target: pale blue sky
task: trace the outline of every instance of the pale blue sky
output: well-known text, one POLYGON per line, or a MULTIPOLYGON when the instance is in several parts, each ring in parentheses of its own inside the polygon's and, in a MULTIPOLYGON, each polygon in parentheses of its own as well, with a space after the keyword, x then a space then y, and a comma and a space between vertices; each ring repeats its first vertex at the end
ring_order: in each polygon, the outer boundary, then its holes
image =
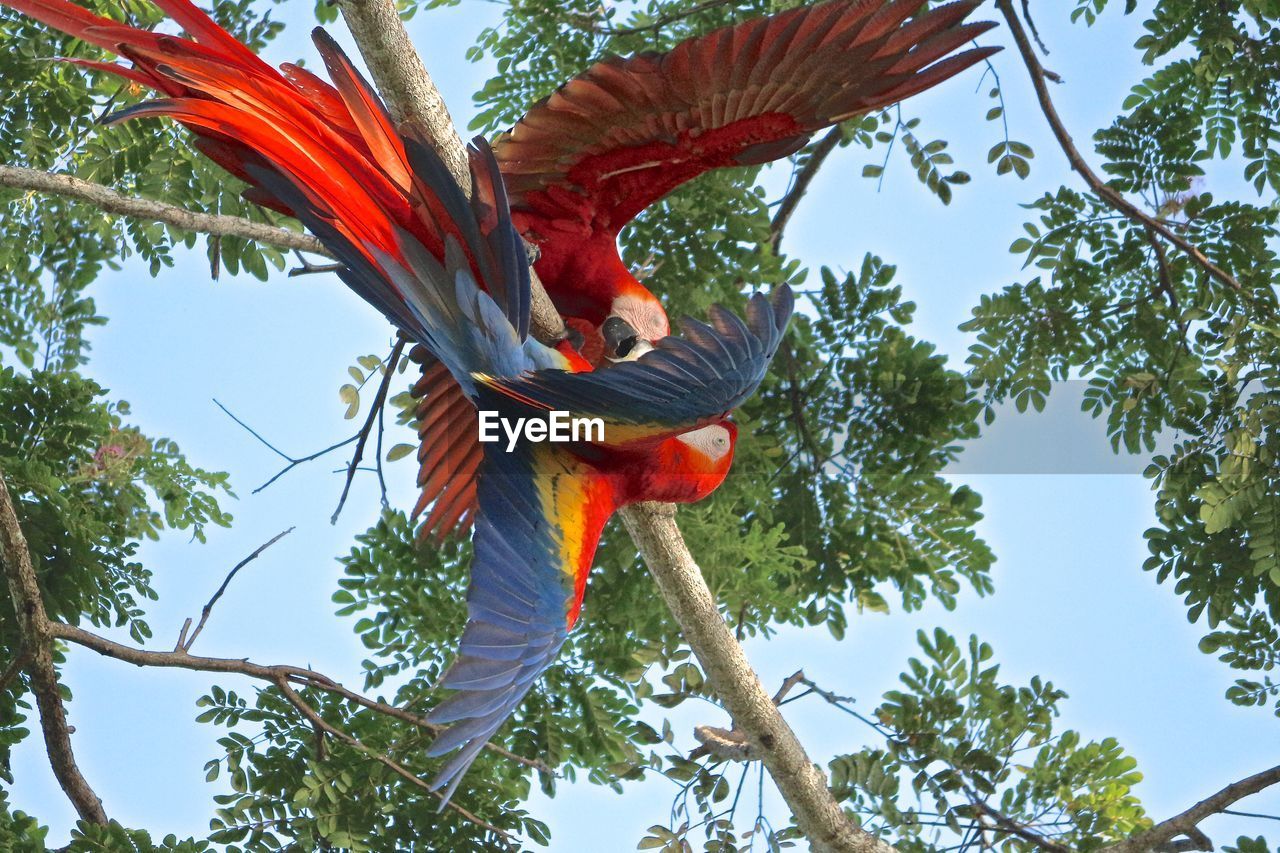
MULTIPOLYGON (((261 495, 249 493, 276 470, 278 460, 216 410, 215 396, 287 452, 304 455, 349 434, 336 393, 356 355, 385 352, 391 335, 387 323, 330 277, 210 280, 201 250, 153 280, 138 263, 99 279, 92 292, 111 323, 94 334, 90 374, 133 405, 133 418, 150 433, 174 437, 195 464, 230 471, 241 500, 228 503, 237 523, 201 547, 175 535, 143 546, 140 556, 153 570, 160 601, 149 610, 157 648, 171 648, 184 617, 196 614, 231 565, 285 526, 298 529, 247 569, 224 596, 195 648, 205 654, 309 664, 356 687, 365 651, 329 600, 341 571, 335 560, 378 515, 378 492, 372 476, 358 479, 339 524, 328 523, 340 489, 339 456, 296 470, 261 495)), ((1188 625, 1179 600, 1140 569, 1146 551, 1140 534, 1153 523, 1149 485, 1138 476, 964 476, 986 499, 980 533, 997 553, 995 596, 983 600, 966 592, 954 614, 932 605, 919 613, 855 616, 846 640, 836 644, 825 631, 784 631, 772 641, 748 643, 748 652, 768 686, 802 666, 816 680, 873 708, 915 649, 915 631, 940 625, 962 636, 974 631, 993 644, 1005 678, 1018 683, 1040 673, 1071 693, 1061 723, 1091 738, 1117 736, 1147 774, 1140 790, 1154 816, 1167 816, 1228 782, 1274 763, 1278 724, 1266 711, 1237 709, 1221 698, 1234 673, 1195 650, 1201 627, 1188 625)), ((833 156, 788 229, 787 248, 812 266, 856 267, 869 249, 899 267, 898 280, 919 306, 914 332, 962 362, 968 341, 956 328, 979 296, 1018 279, 1017 261, 1006 251, 1025 216, 1021 204, 1069 179, 1061 153, 1052 145, 1014 54, 995 58, 1006 88, 1011 134, 1037 149, 1031 181, 994 177, 985 156, 1000 131, 982 119, 989 105, 975 70, 912 103, 909 113, 927 118, 921 132, 950 139, 959 166, 975 176, 945 208, 919 187, 903 158, 893 158, 882 193, 859 175, 870 155, 846 149, 833 156)), ((214 682, 206 675, 181 671, 143 671, 73 648, 64 676, 76 697, 70 708, 78 759, 113 817, 130 826, 194 836, 204 833, 222 783, 204 784, 202 764, 222 752, 214 742, 222 730, 194 724, 194 701, 214 682)), ((1053 93, 1080 143, 1116 113, 1128 87, 1142 76, 1132 45, 1138 22, 1110 12, 1092 32, 1066 24, 1066 10, 1043 7, 1037 22, 1054 52, 1045 61, 1068 81, 1053 93)), ((673 789, 662 780, 627 787, 624 797, 586 783, 562 787, 554 802, 535 797, 533 809, 551 824, 554 850, 630 850, 650 824, 665 822, 673 789)), ((410 30, 461 126, 473 113, 470 97, 489 71, 462 58, 481 28, 497 20, 498 5, 467 0, 459 8, 419 13, 410 30)), ((39 738, 31 738, 16 752, 14 802, 52 826, 52 842, 64 842, 74 815, 47 768, 39 738)), ((817 760, 857 748, 867 736, 854 722, 819 702, 788 704, 786 713, 817 760)), ((309 55, 310 2, 295 2, 288 32, 268 52, 275 62, 309 55)), ((1268 830, 1267 822, 1222 817, 1205 827, 1219 844, 1268 830)), ((680 745, 688 748, 693 724, 724 722, 709 706, 685 705, 674 717, 680 745)), ((392 502, 411 506, 413 470, 407 461, 388 469, 392 502)), ((1036 443, 1046 416, 1025 416, 1010 427, 1022 443, 1036 443)), ((1280 811, 1280 794, 1247 801, 1251 811, 1280 811)), ((217 682, 251 693, 250 681, 224 678, 217 682)), ((775 825, 786 818, 773 797, 775 825)))

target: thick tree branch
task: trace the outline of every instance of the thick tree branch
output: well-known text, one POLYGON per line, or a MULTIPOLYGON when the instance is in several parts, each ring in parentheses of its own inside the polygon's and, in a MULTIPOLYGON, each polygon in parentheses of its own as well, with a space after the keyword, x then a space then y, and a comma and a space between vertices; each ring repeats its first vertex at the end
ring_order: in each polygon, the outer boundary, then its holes
POLYGON ((996 0, 996 5, 1006 20, 1031 79, 1038 101, 1054 135, 1072 167, 1104 202, 1140 226, 1150 229, 1180 249, 1210 276, 1236 291, 1241 291, 1242 287, 1234 277, 1213 263, 1195 246, 1163 223, 1139 209, 1101 179, 1089 166, 1077 148, 1056 110, 1049 93, 1046 79, 1047 75, 1024 28, 1011 0, 996 0))
POLYGON ((733 718, 735 728, 744 734, 754 757, 760 757, 791 810, 798 825, 815 850, 860 853, 888 853, 895 849, 854 825, 835 801, 822 771, 813 763, 757 676, 723 618, 699 568, 684 543, 674 519, 673 506, 649 503, 630 506, 621 512, 622 519, 713 689, 733 718))
POLYGON ((1236 802, 1280 782, 1280 766, 1276 766, 1231 784, 1179 814, 1121 842, 1102 848, 1101 853, 1140 853, 1170 849, 1169 845, 1177 836, 1185 836, 1200 843, 1192 849, 1212 850, 1212 844, 1203 847, 1203 842, 1208 840, 1197 828, 1198 824, 1207 818, 1223 812, 1236 802))
POLYGON ((65 174, 56 174, 18 166, 0 165, 0 186, 67 197, 88 203, 108 213, 163 223, 183 230, 223 237, 239 237, 283 249, 301 251, 332 257, 318 240, 310 235, 233 216, 194 212, 171 204, 125 195, 108 187, 65 174))
POLYGON ((101 801, 78 768, 73 751, 57 673, 53 659, 54 631, 46 613, 26 540, 8 489, 0 471, 0 559, 10 594, 22 643, 32 690, 35 695, 47 751, 55 777, 82 819, 93 824, 106 825, 108 820, 101 801))
POLYGON ((377 88, 382 95, 394 120, 399 123, 407 122, 419 127, 443 160, 454 178, 469 196, 471 189, 471 180, 465 147, 454 126, 446 105, 411 41, 393 0, 338 0, 338 5, 377 88))
MULTIPOLYGON (((761 757, 790 806, 800 828, 817 850, 888 853, 894 849, 855 826, 837 804, 820 769, 811 761, 763 687, 719 613, 714 600, 675 523, 673 507, 642 505, 625 509, 621 516, 689 643, 705 669, 715 691, 761 757)), ((391 110, 435 135, 435 144, 448 151, 456 136, 442 102, 416 57, 401 23, 395 12, 394 0, 339 0, 340 7, 391 110)), ((547 329, 536 323, 535 334, 546 341, 547 329)), ((534 296, 545 296, 537 283, 534 296)))
MULTIPOLYGON (((392 115, 397 121, 408 122, 423 132, 445 162, 455 180, 470 194, 471 180, 466 152, 442 98, 412 44, 400 18, 394 0, 339 0, 339 7, 375 82, 392 115)), ((550 345, 567 338, 567 329, 535 273, 531 277, 532 290, 530 328, 537 339, 550 345)))

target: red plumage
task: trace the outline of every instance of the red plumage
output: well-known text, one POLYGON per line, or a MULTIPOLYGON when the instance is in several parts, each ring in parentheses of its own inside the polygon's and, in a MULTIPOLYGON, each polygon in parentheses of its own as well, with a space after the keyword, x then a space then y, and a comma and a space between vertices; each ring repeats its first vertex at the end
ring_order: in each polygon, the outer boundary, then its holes
MULTIPOLYGON (((589 343, 583 350, 593 364, 602 356, 598 328, 610 315, 626 318, 642 337, 657 338, 669 331, 661 305, 631 274, 618 256, 616 234, 633 216, 681 184, 712 168, 767 162, 800 150, 813 132, 855 115, 885 106, 935 85, 994 52, 990 47, 949 54, 992 24, 962 24, 978 0, 965 0, 919 13, 923 0, 836 0, 730 26, 681 43, 668 53, 604 59, 565 84, 494 143, 516 223, 542 253, 535 267, 556 306, 589 343)), ((292 64, 274 70, 187 0, 153 0, 190 38, 146 32, 94 14, 65 0, 2 0, 5 5, 133 61, 133 68, 83 60, 78 64, 154 88, 167 98, 136 107, 127 115, 170 115, 195 133, 199 149, 229 172, 253 184, 245 165, 265 153, 332 215, 334 228, 395 257, 399 251, 394 229, 402 228, 438 255, 453 224, 415 182, 396 130, 340 50, 317 41, 335 86, 292 64)), ((467 529, 474 514, 479 448, 474 411, 446 370, 427 361, 418 385, 421 495, 414 514, 431 507, 422 529, 441 536, 467 529)), ((245 196, 286 214, 289 208, 255 186, 245 196)), ((687 490, 690 495, 704 496, 709 480, 687 490)), ((471 258, 480 280, 485 258, 471 258)))

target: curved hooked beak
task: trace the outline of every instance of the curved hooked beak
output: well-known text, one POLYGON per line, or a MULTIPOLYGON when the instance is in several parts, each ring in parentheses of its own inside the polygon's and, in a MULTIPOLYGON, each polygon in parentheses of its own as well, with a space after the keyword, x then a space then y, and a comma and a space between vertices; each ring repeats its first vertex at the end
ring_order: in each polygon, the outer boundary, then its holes
POLYGON ((615 315, 607 318, 601 328, 606 358, 613 363, 634 360, 654 348, 650 342, 641 338, 631 324, 621 317, 615 315))

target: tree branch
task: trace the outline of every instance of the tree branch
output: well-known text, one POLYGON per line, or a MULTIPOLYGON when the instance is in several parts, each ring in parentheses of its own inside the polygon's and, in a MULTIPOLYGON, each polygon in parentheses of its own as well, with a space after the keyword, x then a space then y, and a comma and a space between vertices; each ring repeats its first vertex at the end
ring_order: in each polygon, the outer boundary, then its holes
POLYGON ((416 125, 443 160, 454 178, 467 194, 471 194, 471 179, 465 147, 452 122, 447 106, 413 46, 393 0, 338 0, 338 5, 377 88, 382 93, 392 117, 396 122, 416 125))
POLYGON ((93 824, 106 825, 108 821, 102 802, 78 768, 72 747, 56 669, 53 660, 54 631, 45 610, 27 543, 9 492, 0 470, 0 558, 11 598, 24 650, 19 657, 25 656, 32 689, 35 695, 48 756, 55 776, 82 820, 93 824))
MULTIPOLYGON (((252 662, 246 658, 219 658, 193 655, 182 649, 166 652, 147 650, 120 644, 75 626, 50 620, 49 626, 52 636, 85 647, 105 656, 138 666, 169 668, 242 675, 276 684, 281 677, 295 683, 329 692, 368 709, 407 722, 432 734, 438 734, 444 727, 429 722, 407 710, 372 699, 351 690, 325 675, 309 668, 287 665, 263 665, 252 662)), ((486 749, 524 766, 549 774, 552 770, 542 761, 525 758, 493 744, 487 744, 486 749)))
POLYGON ((333 257, 314 236, 233 216, 194 212, 171 204, 125 195, 108 187, 65 174, 56 174, 18 166, 0 165, 0 186, 61 196, 88 203, 108 213, 163 223, 179 229, 221 237, 238 237, 287 250, 295 250, 333 257))
POLYGON ((1077 148, 1056 110, 1049 93, 1046 81, 1047 75, 1013 6, 1012 0, 996 0, 996 5, 1006 20, 1031 79, 1038 101, 1054 135, 1072 167, 1104 202, 1140 226, 1151 229, 1187 255, 1210 276, 1235 291, 1241 291, 1242 287, 1236 279, 1209 260, 1198 248, 1158 220, 1145 213, 1104 182, 1089 166, 1077 148))
POLYGON ((733 637, 697 565, 685 544, 674 521, 674 506, 646 503, 625 508, 620 514, 685 637, 704 670, 709 683, 732 716, 735 728, 743 732, 753 755, 761 759, 790 808, 799 827, 816 850, 861 853, 888 853, 895 849, 854 825, 835 801, 822 771, 814 764, 751 667, 740 644, 733 637))
MULTIPOLYGON (((397 367, 407 339, 404 335, 397 335, 395 343, 388 358, 387 364, 365 423, 358 434, 358 440, 347 470, 344 486, 337 506, 331 517, 331 524, 336 524, 348 496, 356 471, 363 456, 364 449, 375 421, 379 416, 385 404, 391 379, 397 367)), ((377 462, 381 465, 380 455, 377 462)), ((381 433, 379 428, 379 443, 381 433)))
MULTIPOLYGON (((465 148, 454 126, 444 101, 413 46, 399 16, 394 0, 338 0, 338 5, 371 74, 392 115, 397 121, 410 123, 423 133, 443 159, 451 174, 469 196, 471 192, 471 178, 465 148)), ((547 295, 537 275, 531 269, 531 332, 541 342, 553 345, 566 338, 568 333, 562 319, 547 295)))
POLYGON ((229 586, 230 582, 243 567, 254 560, 263 552, 282 538, 292 532, 295 528, 291 526, 275 536, 260 546, 234 566, 225 577, 222 583, 202 609, 199 621, 188 638, 187 631, 191 623, 191 618, 187 619, 181 629, 175 650, 189 652, 195 640, 202 631, 211 613, 213 607, 229 586))
POLYGON ((842 135, 841 127, 837 125, 830 128, 826 134, 809 150, 809 155, 803 167, 798 171, 792 184, 784 196, 771 222, 770 233, 770 242, 774 255, 779 252, 784 230, 798 205, 821 167, 840 142, 842 135))
MULTIPOLYGON (((276 679, 276 685, 285 697, 311 724, 316 731, 326 733, 386 767, 412 784, 425 790, 437 798, 443 800, 443 795, 436 791, 425 781, 393 759, 379 751, 371 748, 358 739, 328 722, 292 688, 285 677, 276 679)), ((459 814, 466 820, 502 838, 509 848, 515 840, 509 833, 485 821, 467 809, 450 801, 446 807, 459 814)))
MULTIPOLYGON (((730 633, 674 521, 674 507, 658 505, 638 505, 623 510, 621 516, 689 643, 706 671, 715 691, 761 757, 795 816, 798 826, 817 850, 888 853, 894 849, 854 825, 839 807, 827 786, 824 774, 814 765, 760 683, 742 649, 730 633)), ((439 95, 416 56, 395 10, 394 0, 339 0, 339 5, 390 110, 432 133, 437 146, 449 151, 456 136, 439 95)), ((548 331, 535 315, 534 334, 546 342, 548 331)), ((535 299, 546 296, 535 277, 535 299)), ((551 307, 553 316, 563 335, 563 323, 551 307)))
MULTIPOLYGON (((1127 839, 1101 849, 1100 853, 1142 853, 1163 849, 1178 836, 1187 836, 1195 841, 1208 841, 1202 834, 1196 837, 1198 824, 1210 816, 1221 813, 1237 801, 1280 782, 1280 766, 1276 766, 1231 784, 1179 814, 1127 839)), ((1198 846, 1189 849, 1212 849, 1211 843, 1206 846, 1198 846)))

